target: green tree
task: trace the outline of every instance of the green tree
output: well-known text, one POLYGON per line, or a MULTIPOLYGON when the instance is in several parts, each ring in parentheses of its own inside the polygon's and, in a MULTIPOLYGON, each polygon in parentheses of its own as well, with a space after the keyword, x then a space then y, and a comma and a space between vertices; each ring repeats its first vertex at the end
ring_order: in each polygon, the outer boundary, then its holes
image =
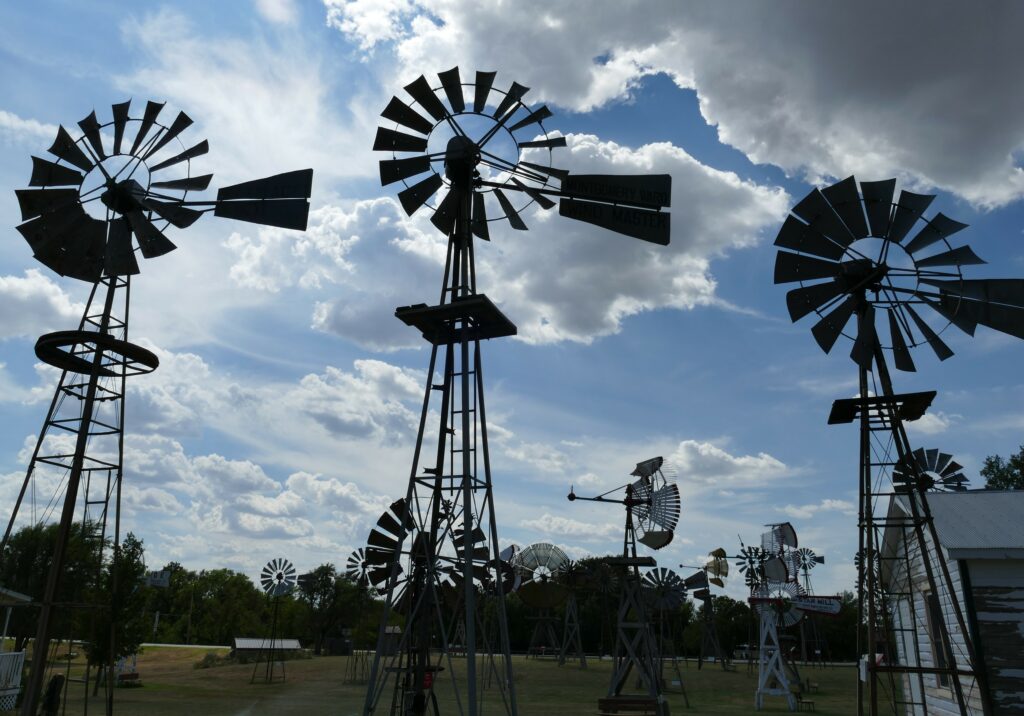
POLYGON ((999 455, 989 456, 985 458, 983 466, 979 474, 986 479, 985 489, 996 490, 1015 489, 1024 489, 1024 445, 1021 445, 1019 451, 1005 460, 999 455))
MULTIPOLYGON (((104 567, 101 581, 97 584, 91 601, 105 607, 94 614, 88 615, 83 627, 90 636, 85 651, 90 666, 104 666, 124 657, 137 653, 146 635, 145 607, 149 588, 144 583, 145 571, 143 542, 129 532, 119 548, 114 550, 111 559, 104 567)), ((100 681, 97 677, 94 687, 94 695, 98 689, 100 681)))

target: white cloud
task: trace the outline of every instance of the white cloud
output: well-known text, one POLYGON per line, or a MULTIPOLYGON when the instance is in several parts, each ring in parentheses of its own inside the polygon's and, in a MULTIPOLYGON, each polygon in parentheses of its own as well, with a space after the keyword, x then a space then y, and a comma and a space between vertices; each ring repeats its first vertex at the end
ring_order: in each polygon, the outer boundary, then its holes
POLYGON ((849 501, 837 499, 823 499, 822 502, 802 505, 788 504, 783 507, 776 509, 784 513, 789 517, 797 519, 808 519, 820 512, 826 512, 830 511, 839 512, 845 515, 855 515, 857 511, 855 505, 849 501))
POLYGON ((981 206, 1003 205, 1024 194, 1024 175, 1019 160, 1024 144, 1024 97, 1016 73, 1024 61, 1024 47, 1014 29, 1024 23, 1024 7, 1012 1, 987 3, 983 8, 950 0, 920 6, 872 1, 865 3, 744 2, 736 3, 621 2, 594 12, 589 1, 486 3, 457 0, 392 3, 371 11, 371 3, 327 0, 329 21, 366 51, 389 42, 409 79, 428 67, 492 68, 495 57, 501 57, 501 83, 515 80, 535 89, 531 96, 583 111, 626 97, 642 77, 665 72, 681 87, 696 90, 704 120, 717 128, 720 140, 741 150, 756 163, 770 163, 811 177, 861 174, 865 180, 907 175, 919 184, 950 190, 981 206))
POLYGON ((0 137, 8 141, 30 145, 34 145, 40 142, 52 142, 58 131, 58 126, 40 122, 34 119, 26 119, 5 110, 0 110, 0 137))
POLYGON ((905 423, 908 432, 926 435, 935 435, 943 433, 962 416, 947 414, 941 411, 931 413, 927 413, 920 418, 914 421, 909 421, 905 423))
POLYGON ((519 526, 542 534, 576 538, 588 541, 602 540, 621 535, 623 527, 613 523, 591 524, 547 512, 536 518, 520 520, 519 526))
POLYGON ((756 486, 767 487, 781 478, 792 474, 793 470, 773 456, 765 453, 754 455, 734 456, 713 443, 690 440, 681 441, 674 453, 665 459, 676 466, 681 481, 688 483, 692 482, 709 485, 737 487, 738 486, 756 486))
POLYGON ((295 0, 255 0, 256 9, 263 18, 274 24, 289 25, 295 24, 298 14, 298 8, 296 7, 295 0))
POLYGON ((24 276, 0 276, 0 339, 21 336, 35 337, 43 333, 55 330, 69 330, 77 327, 84 310, 84 304, 73 301, 63 288, 37 269, 25 270, 24 276))

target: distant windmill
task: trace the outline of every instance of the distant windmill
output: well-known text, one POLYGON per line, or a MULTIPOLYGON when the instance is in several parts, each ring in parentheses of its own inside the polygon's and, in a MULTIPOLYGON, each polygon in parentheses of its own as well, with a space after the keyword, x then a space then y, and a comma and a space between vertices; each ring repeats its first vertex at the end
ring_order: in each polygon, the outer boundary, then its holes
MULTIPOLYGON (((76 330, 63 330, 41 336, 35 346, 36 357, 62 372, 0 546, 2 556, 28 493, 32 523, 60 518, 44 593, 36 597, 41 608, 21 713, 34 716, 39 707, 55 617, 73 608, 58 603, 82 604, 83 598, 60 599, 70 536, 76 513, 95 564, 102 565, 112 535, 114 560, 119 550, 126 378, 155 371, 159 362, 155 354, 128 339, 131 276, 140 273, 139 256, 149 261, 177 248, 164 233, 171 227, 185 229, 207 214, 304 231, 307 222, 313 170, 301 170, 221 188, 214 199, 192 198, 209 187, 213 174, 197 175, 195 161, 210 150, 206 140, 187 146, 181 142, 193 120, 182 111, 166 126, 159 120, 164 104, 148 101, 141 117, 131 117, 131 101, 112 105, 112 120, 102 124, 94 111, 78 123, 81 134, 75 139, 62 125, 47 153, 54 159, 34 157, 30 188, 16 191, 23 223, 17 227, 38 261, 58 274, 93 284, 83 316, 76 330), (36 511, 36 494, 50 500, 41 513, 36 511)), ((113 712, 113 660, 106 665, 107 712, 113 712)), ((179 288, 186 293, 190 287, 183 276, 179 288)), ((112 603, 88 607, 110 611, 112 603)))
POLYGON ((668 478, 663 470, 663 458, 659 456, 638 463, 631 474, 637 480, 595 497, 580 497, 571 489, 568 497, 569 501, 583 500, 621 504, 625 507, 625 525, 622 557, 606 559, 607 563, 622 569, 624 574, 617 618, 616 644, 612 667, 612 676, 608 691, 609 700, 621 696, 633 669, 637 670, 637 677, 660 715, 667 714, 667 706, 661 691, 658 664, 658 651, 643 595, 640 567, 657 567, 654 558, 637 556, 637 542, 653 550, 661 549, 671 543, 680 514, 680 500, 678 486, 668 478), (624 493, 621 498, 608 496, 619 491, 624 493))
POLYGON ((729 564, 726 551, 722 548, 718 548, 710 553, 704 565, 698 568, 686 565, 678 565, 683 568, 698 569, 698 571, 685 578, 684 583, 690 594, 701 603, 700 615, 701 641, 698 659, 698 671, 702 668, 704 662, 712 658, 725 670, 730 670, 729 660, 720 643, 715 616, 713 596, 710 590, 711 585, 724 589, 724 579, 729 575, 729 564))
POLYGON ((587 669, 587 664, 586 656, 582 646, 581 629, 577 598, 577 593, 586 587, 592 580, 592 573, 584 568, 577 562, 570 560, 561 571, 559 580, 568 593, 565 604, 561 644, 558 663, 563 666, 570 656, 578 660, 580 668, 587 669))
POLYGON ((282 651, 281 642, 279 635, 279 615, 280 599, 292 593, 297 586, 298 580, 296 569, 288 559, 276 558, 269 561, 262 570, 260 576, 260 585, 266 596, 272 600, 272 619, 269 639, 262 640, 255 662, 250 682, 255 682, 261 656, 265 656, 264 683, 272 683, 275 679, 274 675, 276 666, 280 666, 282 682, 286 679, 285 661, 278 661, 278 653, 282 651))
POLYGON ((560 641, 557 633, 558 619, 551 610, 564 604, 570 593, 561 579, 562 573, 571 564, 568 557, 558 546, 548 543, 537 543, 528 546, 518 553, 513 566, 521 579, 518 595, 520 599, 533 613, 527 618, 534 622, 527 654, 536 657, 545 655, 555 658, 561 653, 560 641))

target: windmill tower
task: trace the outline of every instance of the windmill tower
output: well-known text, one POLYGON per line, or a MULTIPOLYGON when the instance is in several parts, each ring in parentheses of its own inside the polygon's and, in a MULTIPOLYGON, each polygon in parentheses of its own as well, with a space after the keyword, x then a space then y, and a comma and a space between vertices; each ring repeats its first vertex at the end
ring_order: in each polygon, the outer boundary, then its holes
MULTIPOLYGON (((724 579, 729 575, 729 565, 726 551, 722 548, 718 548, 710 553, 705 565, 684 580, 684 585, 697 601, 701 602, 701 620, 700 624, 701 634, 701 641, 698 659, 698 671, 702 668, 704 662, 713 657, 724 671, 730 669, 729 661, 721 646, 715 617, 713 596, 709 587, 714 586, 724 588, 724 579)), ((684 568, 695 568, 685 565, 678 565, 684 568)))
MULTIPOLYGON (((816 617, 810 615, 800 622, 801 660, 806 663, 823 665, 826 658, 827 646, 816 617)), ((801 547, 794 554, 794 567, 797 574, 801 576, 803 589, 809 594, 813 593, 810 577, 811 570, 819 564, 824 564, 825 556, 816 554, 811 548, 801 547)))
POLYGON ((866 653, 866 681, 857 681, 860 712, 898 711, 923 705, 907 694, 924 694, 926 675, 949 683, 960 713, 967 714, 967 694, 974 688, 976 654, 946 561, 937 551, 938 541, 927 498, 928 490, 942 484, 920 469, 904 425, 923 416, 936 392, 896 393, 889 373, 887 351, 898 370, 915 371, 910 349, 927 344, 941 361, 954 354, 939 335, 951 324, 972 336, 978 324, 1024 338, 1024 281, 996 279, 972 280, 964 278, 961 267, 984 263, 967 245, 953 247, 948 238, 967 227, 939 213, 927 220, 923 215, 935 197, 903 191, 894 202, 895 180, 857 183, 853 176, 821 190, 814 190, 795 206, 776 239, 775 283, 801 283, 787 293, 787 307, 794 322, 812 313, 820 317, 811 330, 820 347, 829 353, 841 334, 853 340, 852 358, 858 367, 859 397, 834 401, 829 424, 857 423, 860 429, 859 470, 859 539, 858 603, 863 630, 859 635, 860 653, 866 653), (904 592, 889 595, 874 582, 910 569, 909 554, 888 557, 881 563, 881 534, 887 527, 902 534, 904 543, 911 543, 925 574, 917 585, 910 579, 904 592), (907 643, 929 598, 946 607, 932 610, 933 658, 923 658, 916 644, 900 656, 888 635, 907 643), (890 499, 905 504, 908 517, 889 517, 890 499), (875 323, 880 314, 884 326, 880 335, 875 323), (903 482, 893 482, 898 471, 903 482))
POLYGON ((582 644, 582 637, 577 598, 577 592, 581 590, 588 579, 589 574, 577 562, 570 560, 561 571, 560 580, 567 592, 565 604, 562 636, 558 662, 560 666, 565 664, 569 657, 578 659, 580 668, 587 669, 587 663, 586 657, 582 644))
POLYGON ((648 602, 656 616, 657 628, 658 675, 661 691, 667 691, 669 685, 664 676, 665 661, 669 660, 687 706, 689 705, 684 682, 680 669, 676 647, 676 626, 673 617, 686 600, 687 588, 683 580, 673 571, 666 568, 656 568, 648 571, 642 576, 641 584, 648 602))
POLYGON ((287 678, 283 659, 278 663, 278 652, 282 652, 279 636, 279 613, 280 599, 289 594, 295 589, 298 580, 295 568, 289 560, 282 558, 276 558, 269 561, 261 571, 260 585, 266 596, 272 600, 272 616, 269 640, 263 640, 259 649, 250 681, 255 682, 261 655, 266 658, 264 682, 269 684, 275 680, 275 669, 279 664, 282 682, 287 678))
POLYGON ((625 525, 622 557, 607 559, 608 563, 623 570, 617 621, 615 651, 613 656, 612 675, 607 695, 609 699, 622 696, 631 672, 636 668, 638 681, 655 704, 660 716, 667 714, 668 708, 661 691, 658 662, 658 650, 643 596, 640 568, 657 566, 653 557, 637 555, 637 542, 653 550, 662 549, 672 541, 680 512, 680 498, 677 484, 669 481, 662 470, 663 458, 659 456, 639 463, 631 474, 638 480, 595 497, 580 497, 571 489, 568 497, 569 501, 583 500, 621 504, 625 507, 625 525), (608 496, 621 491, 625 493, 621 499, 608 496))
MULTIPOLYGON (((193 120, 180 111, 168 126, 159 121, 164 104, 148 101, 141 117, 131 117, 131 101, 112 105, 112 120, 101 124, 94 112, 78 123, 81 134, 76 140, 62 125, 48 153, 57 161, 34 156, 30 188, 16 191, 24 223, 17 227, 32 249, 35 258, 55 272, 93 285, 79 327, 40 336, 35 347, 37 357, 62 372, 0 546, 1 555, 17 524, 35 524, 58 518, 57 537, 43 594, 37 596, 40 609, 31 667, 21 713, 35 715, 46 676, 50 643, 56 628, 64 629, 78 595, 69 593, 84 585, 62 585, 71 533, 78 530, 97 568, 119 556, 125 379, 156 370, 159 361, 153 353, 128 340, 130 279, 140 271, 137 253, 150 260, 177 248, 164 233, 169 227, 187 228, 205 213, 284 228, 305 230, 313 170, 297 171, 219 189, 216 199, 192 199, 190 193, 206 191, 213 174, 197 175, 192 162, 209 151, 205 140, 188 147, 180 141, 193 120)), ((106 711, 113 710, 113 667, 107 663, 106 711)), ((108 611, 112 633, 120 616, 109 612, 118 600, 112 595, 110 604, 90 606, 108 611)))
POLYGON ((521 580, 518 594, 521 601, 534 612, 527 618, 534 622, 527 654, 536 657, 547 655, 553 658, 562 653, 561 643, 557 632, 558 620, 551 610, 565 603, 570 593, 560 578, 571 560, 559 547, 549 543, 536 543, 525 548, 516 555, 514 567, 521 580))
MULTIPOLYGON (((459 544, 456 556, 462 580, 466 649, 464 679, 450 679, 457 711, 477 714, 482 696, 477 672, 476 585, 499 566, 499 556, 482 373, 480 341, 515 335, 516 327, 476 286, 475 239, 489 241, 491 223, 506 219, 514 230, 527 229, 521 212, 534 203, 546 211, 559 199, 559 214, 653 243, 668 244, 669 226, 670 178, 666 175, 645 177, 573 176, 551 164, 553 150, 566 144, 565 137, 549 135, 542 123, 553 114, 547 107, 530 108, 522 100, 529 89, 515 82, 506 90, 496 89, 494 72, 477 72, 473 82, 463 82, 458 67, 438 74, 439 87, 422 76, 405 87, 412 105, 394 96, 381 114, 392 126, 378 129, 373 149, 391 154, 379 164, 382 184, 402 183, 398 199, 409 216, 428 206, 433 224, 448 240, 439 304, 399 307, 395 316, 420 332, 431 347, 424 398, 407 490, 396 515, 402 527, 389 561, 378 564, 388 570, 379 636, 383 643, 386 626, 396 611, 406 624, 398 656, 385 660, 377 650, 363 712, 375 713, 390 686, 392 714, 421 713, 434 701, 435 676, 441 667, 451 669, 438 608, 439 557, 459 544), (404 605, 395 596, 403 560, 412 596, 404 605), (440 517, 444 499, 452 503, 451 519, 460 528, 447 530, 440 517), (442 648, 436 661, 430 647, 439 634, 442 648), (431 414, 440 416, 436 431, 426 429, 431 414), (430 201, 444 187, 444 197, 432 205, 430 201)), ((503 600, 497 599, 502 678, 499 682, 505 713, 517 713, 503 600)))

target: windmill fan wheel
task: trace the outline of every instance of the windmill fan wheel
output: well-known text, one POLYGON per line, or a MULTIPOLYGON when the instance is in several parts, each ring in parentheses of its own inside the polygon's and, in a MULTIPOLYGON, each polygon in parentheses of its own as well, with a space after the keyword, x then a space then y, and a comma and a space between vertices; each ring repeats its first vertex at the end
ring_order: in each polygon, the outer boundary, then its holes
POLYGON ((800 283, 787 293, 787 307, 794 322, 814 312, 819 318, 811 330, 817 343, 828 354, 841 334, 853 340, 852 359, 868 371, 881 348, 891 350, 898 370, 915 371, 910 349, 927 343, 940 361, 954 355, 940 335, 951 323, 972 336, 978 323, 1024 339, 1024 280, 966 280, 960 268, 985 262, 967 245, 953 247, 948 238, 967 227, 941 213, 927 220, 923 214, 936 197, 903 190, 894 202, 895 179, 858 184, 853 176, 823 189, 815 189, 796 205, 783 225, 774 244, 780 248, 775 262, 775 284, 800 283), (875 316, 880 316, 887 339, 880 338, 875 316), (856 313, 857 328, 845 328, 856 313))
POLYGON ((293 565, 289 560, 282 558, 278 558, 270 560, 262 571, 260 577, 260 582, 264 591, 268 596, 277 597, 289 594, 295 587, 297 583, 297 574, 293 565))
POLYGON ((893 468, 892 479, 897 492, 906 492, 913 488, 919 491, 966 491, 968 479, 962 472, 963 466, 956 462, 951 455, 934 449, 919 448, 893 468))
POLYGON ((683 581, 676 572, 665 568, 655 568, 645 573, 641 580, 641 584, 652 606, 659 611, 669 611, 677 608, 685 601, 687 590, 683 581))
POLYGON ((210 151, 206 139, 186 147, 181 138, 194 121, 182 111, 167 125, 159 121, 164 104, 149 100, 141 117, 130 117, 130 101, 111 106, 113 120, 102 124, 94 112, 78 123, 82 134, 76 139, 61 125, 48 152, 55 160, 34 156, 30 188, 16 191, 23 223, 17 227, 32 249, 35 258, 60 275, 94 283, 106 276, 134 275, 140 272, 136 250, 147 260, 166 254, 177 247, 163 232, 170 226, 186 229, 206 212, 213 211, 215 215, 262 224, 302 230, 307 226, 312 169, 289 172, 220 189, 215 200, 192 200, 189 193, 207 190, 213 174, 196 175, 191 162, 210 151))
POLYGON ((526 547, 516 555, 514 567, 523 579, 517 594, 524 603, 535 608, 552 608, 564 602, 568 595, 568 590, 558 579, 569 563, 567 555, 555 545, 548 543, 536 543, 526 547))

